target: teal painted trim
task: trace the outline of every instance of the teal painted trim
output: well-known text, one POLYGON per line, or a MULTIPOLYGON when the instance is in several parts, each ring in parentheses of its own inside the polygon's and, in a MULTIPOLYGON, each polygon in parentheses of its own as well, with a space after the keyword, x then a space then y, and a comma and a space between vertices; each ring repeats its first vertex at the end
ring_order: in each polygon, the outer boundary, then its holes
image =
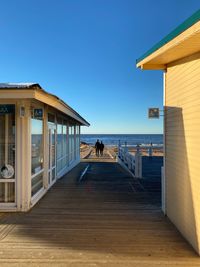
POLYGON ((180 25, 176 28, 164 38, 159 42, 156 44, 139 58, 136 60, 136 64, 138 63, 151 54, 173 39, 186 30, 200 20, 200 9, 196 12, 190 17, 186 20, 180 25))

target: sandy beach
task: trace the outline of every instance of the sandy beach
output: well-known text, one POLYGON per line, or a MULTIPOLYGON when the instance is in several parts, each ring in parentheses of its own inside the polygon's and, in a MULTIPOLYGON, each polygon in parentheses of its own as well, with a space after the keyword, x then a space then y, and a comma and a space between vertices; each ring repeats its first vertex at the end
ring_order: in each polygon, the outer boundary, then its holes
MULTIPOLYGON (((86 143, 81 143, 80 148, 80 150, 81 158, 85 158, 89 156, 92 151, 94 150, 94 146, 92 146, 86 143)), ((115 158, 118 152, 118 147, 116 146, 105 146, 105 150, 110 152, 109 153, 114 157, 115 158)), ((153 147, 152 150, 152 156, 163 156, 163 147, 153 147)), ((148 151, 149 147, 141 147, 140 150, 143 156, 148 156, 148 151)), ((135 154, 136 152, 136 147, 129 147, 128 149, 131 154, 135 154)))
MULTIPOLYGON (((163 156, 163 147, 154 147, 156 148, 152 148, 152 156, 163 156)), ((148 150, 150 149, 147 147, 145 148, 141 148, 140 151, 141 152, 143 156, 148 156, 149 154, 148 150)), ((130 148, 129 151, 131 154, 135 154, 136 150, 136 148, 130 148)))

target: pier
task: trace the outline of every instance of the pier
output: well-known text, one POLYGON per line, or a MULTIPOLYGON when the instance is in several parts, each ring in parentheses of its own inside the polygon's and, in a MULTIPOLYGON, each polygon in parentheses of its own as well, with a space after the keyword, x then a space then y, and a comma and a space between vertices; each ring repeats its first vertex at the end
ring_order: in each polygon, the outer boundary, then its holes
POLYGON ((0 222, 0 267, 28 266, 72 266, 76 267, 93 266, 132 266, 146 267, 165 266, 181 266, 185 267, 200 266, 200 260, 194 251, 172 224, 161 212, 160 193, 159 187, 155 188, 150 178, 142 179, 134 178, 106 153, 104 158, 98 159, 92 154, 78 165, 50 188, 49 192, 27 213, 1 213, 0 222))

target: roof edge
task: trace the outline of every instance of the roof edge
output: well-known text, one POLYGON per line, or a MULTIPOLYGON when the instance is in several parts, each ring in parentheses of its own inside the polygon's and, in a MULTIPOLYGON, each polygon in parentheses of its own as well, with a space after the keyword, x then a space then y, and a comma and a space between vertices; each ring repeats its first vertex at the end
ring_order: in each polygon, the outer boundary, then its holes
MULTIPOLYGON (((31 91, 32 89, 35 93, 37 91, 46 95, 50 97, 52 97, 66 109, 76 116, 77 119, 76 119, 81 125, 86 126, 90 126, 90 123, 88 122, 76 111, 61 99, 55 95, 48 92, 41 87, 39 83, 0 83, 0 91, 3 90, 13 91, 14 90, 19 90, 23 92, 25 90, 31 91)), ((66 114, 69 116, 71 115, 66 114)), ((36 96, 35 99, 37 99, 36 96)))
POLYGON ((166 44, 172 40, 186 30, 192 26, 200 20, 200 9, 197 11, 191 16, 187 19, 181 24, 177 27, 171 32, 157 43, 145 53, 139 58, 136 60, 136 64, 137 64, 153 53, 166 44))
POLYGON ((79 117, 82 122, 82 125, 87 126, 89 127, 90 125, 90 123, 88 122, 76 111, 64 101, 55 95, 48 92, 42 88, 39 84, 35 84, 33 87, 39 88, 39 90, 46 94, 51 96, 52 97, 56 98, 56 100, 62 104, 64 106, 78 117, 79 117))

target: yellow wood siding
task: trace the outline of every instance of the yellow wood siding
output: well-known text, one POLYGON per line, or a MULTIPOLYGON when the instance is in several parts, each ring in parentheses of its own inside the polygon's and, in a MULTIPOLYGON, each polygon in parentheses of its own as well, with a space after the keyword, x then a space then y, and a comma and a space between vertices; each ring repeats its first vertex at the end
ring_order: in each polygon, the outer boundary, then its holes
POLYGON ((200 53, 175 62, 167 66, 167 70, 165 78, 165 110, 165 118, 166 152, 165 167, 166 165, 166 203, 167 215, 193 246, 198 253, 200 253, 199 247, 200 239, 200 53))

